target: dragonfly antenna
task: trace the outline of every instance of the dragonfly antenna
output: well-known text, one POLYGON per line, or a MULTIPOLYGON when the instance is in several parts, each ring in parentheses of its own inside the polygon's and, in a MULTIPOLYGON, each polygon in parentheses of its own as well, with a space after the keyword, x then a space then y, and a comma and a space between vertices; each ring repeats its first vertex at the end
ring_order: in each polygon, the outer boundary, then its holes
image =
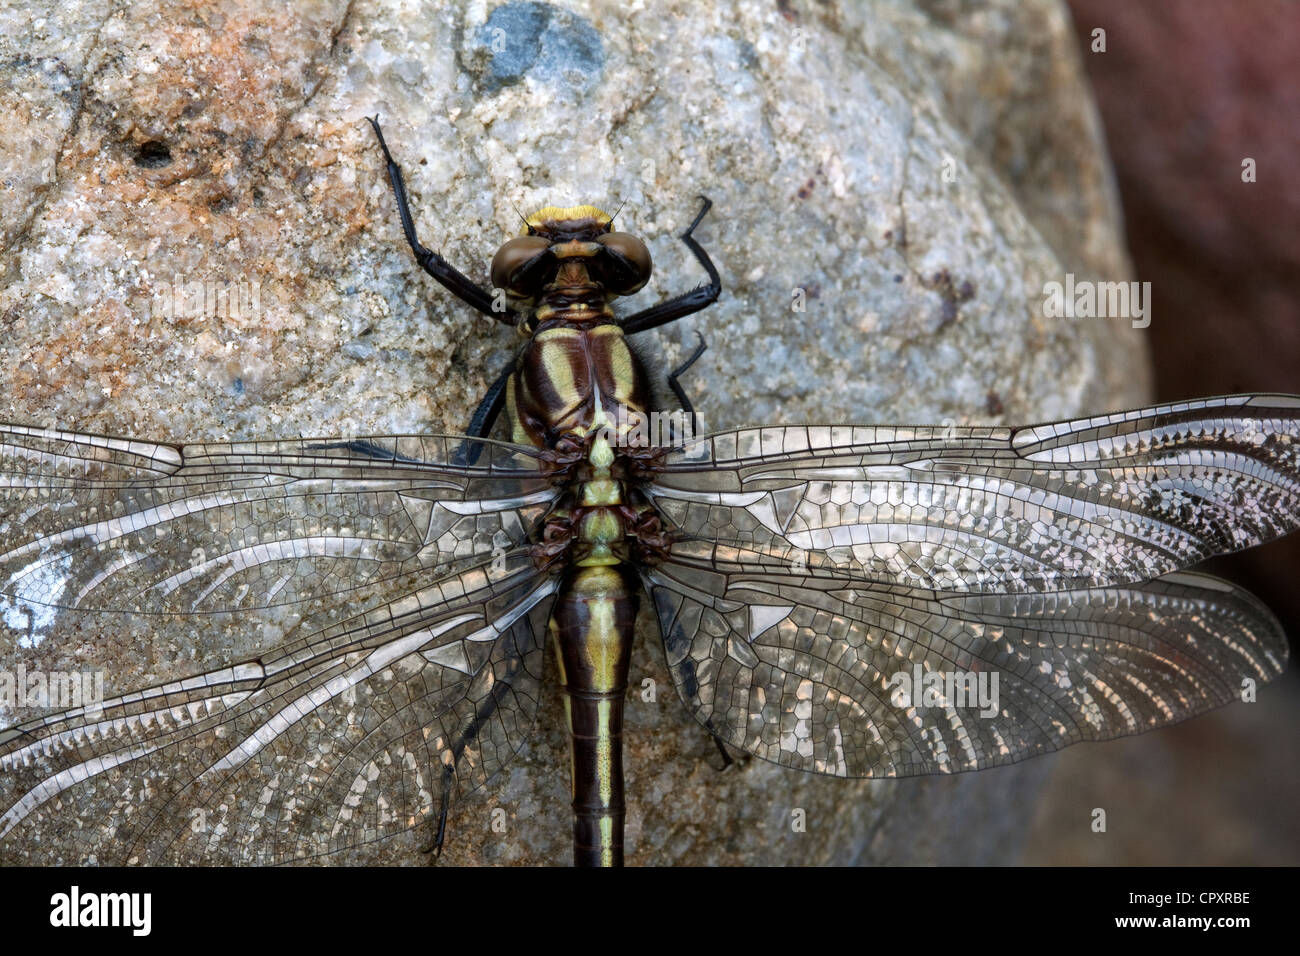
POLYGON ((511 200, 512 207, 527 229, 531 229, 531 227, 527 220, 519 210, 516 204, 511 200))
POLYGON ((619 205, 614 214, 610 218, 608 226, 612 226, 615 219, 621 211, 626 202, 625 198, 619 205))

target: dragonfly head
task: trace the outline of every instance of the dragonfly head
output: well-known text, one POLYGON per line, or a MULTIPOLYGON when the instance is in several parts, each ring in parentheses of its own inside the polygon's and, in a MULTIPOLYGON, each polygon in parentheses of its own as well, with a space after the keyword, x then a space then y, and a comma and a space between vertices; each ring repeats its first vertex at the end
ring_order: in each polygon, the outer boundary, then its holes
MULTIPOLYGON (((631 234, 611 231, 612 217, 594 206, 584 205, 564 208, 548 206, 525 218, 524 232, 500 246, 493 259, 490 272, 493 285, 518 298, 535 299, 549 286, 553 285, 562 267, 582 266, 578 272, 590 283, 613 295, 630 295, 641 289, 651 277, 652 265, 649 250, 641 240, 631 234)), ((573 281, 574 269, 566 267, 566 284, 573 281)))

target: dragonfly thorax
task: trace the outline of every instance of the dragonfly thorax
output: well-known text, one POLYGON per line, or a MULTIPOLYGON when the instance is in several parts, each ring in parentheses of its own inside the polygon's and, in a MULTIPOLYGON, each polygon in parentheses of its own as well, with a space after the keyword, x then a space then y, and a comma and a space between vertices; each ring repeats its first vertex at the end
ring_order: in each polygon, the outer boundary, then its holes
POLYGON ((540 328, 528 341, 521 352, 507 391, 507 409, 515 442, 553 450, 562 444, 587 448, 589 437, 595 428, 598 409, 614 422, 625 422, 647 413, 651 405, 650 378, 626 341, 621 327, 610 318, 591 324, 562 323, 540 328))

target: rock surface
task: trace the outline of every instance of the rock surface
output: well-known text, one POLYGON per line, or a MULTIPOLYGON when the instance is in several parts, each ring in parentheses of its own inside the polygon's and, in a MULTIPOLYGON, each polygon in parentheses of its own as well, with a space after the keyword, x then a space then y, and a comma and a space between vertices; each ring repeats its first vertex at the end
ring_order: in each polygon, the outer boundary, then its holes
MULTIPOLYGON (((161 18, 148 2, 106 14, 78 3, 12 9, 0 53, 4 292, 0 294, 2 416, 13 421, 162 439, 459 431, 513 343, 417 270, 405 245, 366 115, 378 113, 406 177, 422 239, 482 282, 491 252, 518 228, 515 210, 583 202, 618 207, 623 228, 647 238, 657 275, 626 307, 638 309, 701 282, 702 275, 676 238, 706 192, 716 205, 697 235, 718 262, 726 292, 717 308, 642 338, 670 366, 703 334, 711 347, 686 382, 708 426, 800 421, 1030 422, 1142 403, 1148 383, 1142 341, 1127 321, 1045 318, 1042 286, 1068 273, 1128 279, 1109 174, 1066 17, 1055 3, 669 3, 444 3, 431 10, 357 0, 296 4, 258 12, 237 3, 200 5, 161 18), (195 316, 174 289, 206 282, 214 303, 195 316), (220 292, 246 306, 216 315, 220 292)), ((714 747, 678 704, 647 619, 632 682, 656 681, 657 702, 629 699, 629 863, 1002 862, 1012 859, 1047 762, 947 779, 848 782, 799 776, 756 761, 716 774, 714 747), (793 809, 807 811, 807 833, 790 832, 793 809)), ((535 735, 503 779, 454 808, 447 862, 558 863, 569 859, 568 760, 553 681, 535 735), (506 810, 506 833, 489 830, 491 808, 506 810)), ((27 655, 5 635, 0 660, 50 668, 94 658, 121 689, 185 674, 253 651, 256 639, 135 632, 110 642, 27 655)), ((421 863, 424 834, 356 851, 354 860, 421 863)))

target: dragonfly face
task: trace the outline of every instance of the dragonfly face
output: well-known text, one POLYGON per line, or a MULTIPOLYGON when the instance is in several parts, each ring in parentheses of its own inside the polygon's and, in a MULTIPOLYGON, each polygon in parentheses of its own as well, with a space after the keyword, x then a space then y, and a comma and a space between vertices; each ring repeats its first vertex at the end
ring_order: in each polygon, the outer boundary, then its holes
MULTIPOLYGON (((497 253, 492 270, 515 303, 509 309, 417 242, 398 169, 384 149, 404 228, 420 266, 482 313, 527 332, 523 349, 486 396, 465 435, 168 445, 9 425, 0 429, 0 613, 30 646, 75 642, 88 618, 175 622, 214 637, 270 617, 285 636, 258 654, 178 681, 66 707, 0 729, 0 860, 10 861, 281 862, 318 857, 425 826, 441 841, 448 799, 489 782, 529 736, 538 711, 549 642, 572 736, 575 860, 613 864, 622 858, 621 728, 632 624, 642 593, 657 617, 672 678, 687 710, 725 745, 794 769, 853 778, 948 773, 1003 765, 1073 744, 1155 729, 1236 699, 1284 668, 1286 641, 1266 607, 1233 585, 1186 569, 1206 558, 1294 531, 1300 512, 1300 397, 1233 395, 1030 427, 769 426, 640 443, 616 409, 654 413, 653 394, 624 337, 698 311, 718 297, 718 274, 689 228, 683 238, 711 279, 707 285, 618 321, 609 302, 649 276, 650 259, 591 207, 544 210, 497 253), (504 413, 513 443, 487 437, 504 413)), ((676 374, 669 380, 677 408, 690 409, 676 374)))
POLYGON ((612 218, 593 206, 566 208, 546 207, 525 219, 525 234, 506 242, 495 254, 491 267, 492 283, 518 299, 533 302, 546 297, 548 308, 533 317, 535 321, 545 321, 556 307, 573 304, 606 306, 608 297, 634 294, 648 282, 653 268, 648 248, 636 236, 611 231, 612 218))

